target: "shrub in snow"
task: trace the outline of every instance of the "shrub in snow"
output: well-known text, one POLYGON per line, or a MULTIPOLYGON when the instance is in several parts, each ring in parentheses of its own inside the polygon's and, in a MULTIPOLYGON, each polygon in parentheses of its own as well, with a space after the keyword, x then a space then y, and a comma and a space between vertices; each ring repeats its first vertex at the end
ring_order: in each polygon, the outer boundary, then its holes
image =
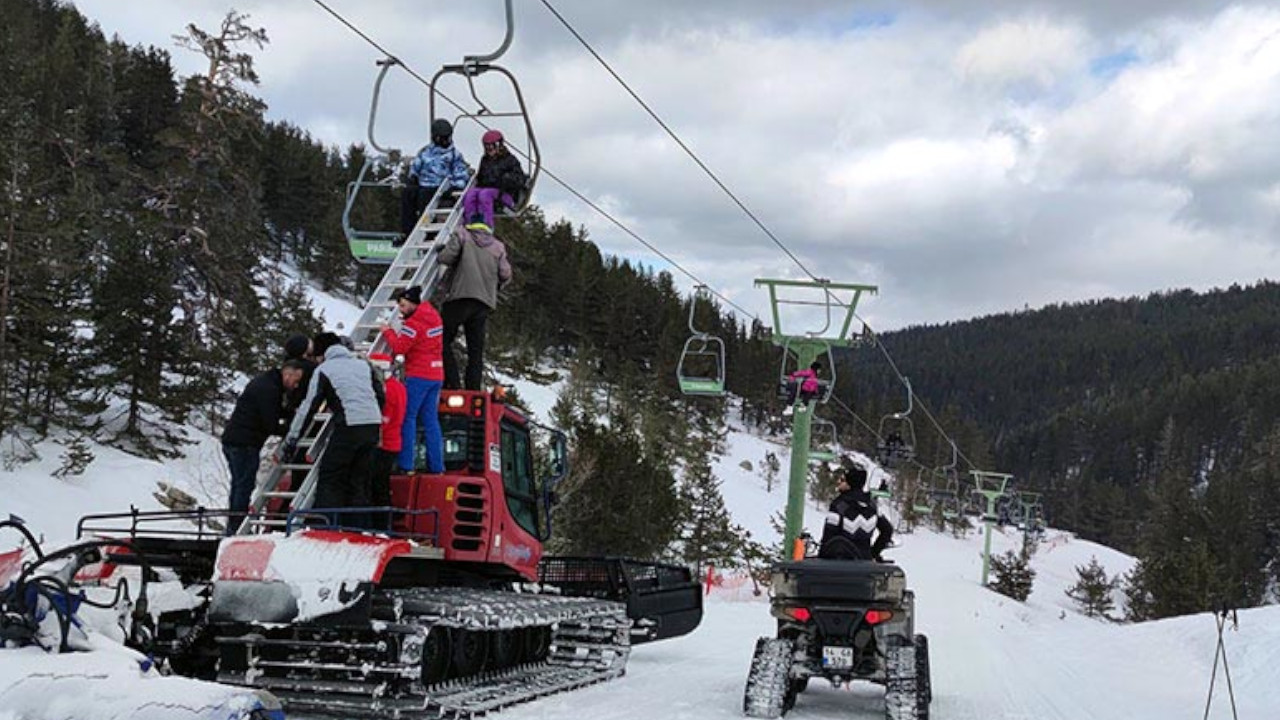
POLYGON ((1108 617, 1114 606, 1112 594, 1119 582, 1119 577, 1110 578, 1095 556, 1087 565, 1077 567, 1078 581, 1064 592, 1075 601, 1085 615, 1092 617, 1108 617))
POLYGON ((60 458, 61 466, 51 474, 55 477, 62 478, 81 475, 94 459, 94 455, 90 446, 83 436, 76 435, 64 443, 65 449, 60 458))
POLYGON ((1001 555, 991 557, 991 569, 993 577, 987 586, 993 591, 1019 601, 1025 601, 1031 592, 1035 575, 1035 571, 1030 566, 1027 554, 1009 551, 1001 555))

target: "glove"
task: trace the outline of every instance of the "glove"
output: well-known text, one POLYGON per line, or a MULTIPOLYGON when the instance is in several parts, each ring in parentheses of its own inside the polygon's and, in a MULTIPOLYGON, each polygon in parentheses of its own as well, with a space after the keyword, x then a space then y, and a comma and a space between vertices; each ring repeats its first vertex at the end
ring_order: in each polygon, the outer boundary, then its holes
POLYGON ((290 439, 286 438, 277 448, 275 460, 278 463, 286 462, 296 454, 298 444, 296 439, 290 439))

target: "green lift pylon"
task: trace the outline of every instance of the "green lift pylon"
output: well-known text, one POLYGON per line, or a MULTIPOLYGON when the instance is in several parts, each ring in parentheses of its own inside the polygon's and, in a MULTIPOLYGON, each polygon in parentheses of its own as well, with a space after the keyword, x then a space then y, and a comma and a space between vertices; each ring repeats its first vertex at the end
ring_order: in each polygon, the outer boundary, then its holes
MULTIPOLYGON (((773 322, 772 343, 784 350, 783 367, 787 366, 785 354, 795 354, 797 368, 807 368, 821 356, 832 357, 832 348, 852 346, 855 340, 849 333, 862 293, 875 294, 879 288, 870 285, 839 283, 822 280, 805 281, 773 279, 756 279, 755 285, 768 287, 773 322), (787 334, 782 321, 781 306, 808 306, 825 308, 825 325, 817 331, 787 334), (843 310, 843 317, 836 330, 833 326, 833 308, 837 317, 843 310), (783 298, 782 292, 800 294, 802 298, 783 298)), ((789 485, 784 534, 784 560, 791 557, 802 527, 810 456, 812 422, 816 400, 804 400, 798 391, 793 402, 793 420, 789 485)), ((828 371, 833 379, 822 401, 834 390, 834 362, 828 371)))
POLYGON ((986 498, 986 510, 983 517, 985 528, 982 575, 982 586, 988 585, 990 565, 990 551, 993 526, 997 520, 996 509, 997 500, 1004 494, 1006 486, 1013 476, 1009 474, 972 470, 971 475, 973 476, 977 492, 986 498))

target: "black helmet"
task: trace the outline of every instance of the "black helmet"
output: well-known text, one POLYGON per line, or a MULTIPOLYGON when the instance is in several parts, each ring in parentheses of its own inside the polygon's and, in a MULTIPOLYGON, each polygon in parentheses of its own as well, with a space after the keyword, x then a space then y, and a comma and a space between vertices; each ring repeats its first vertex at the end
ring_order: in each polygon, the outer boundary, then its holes
POLYGON ((856 464, 844 464, 838 472, 841 474, 841 478, 850 485, 852 489, 856 491, 865 490, 868 474, 866 469, 860 465, 856 464))
POLYGON ((453 129, 449 121, 441 118, 433 121, 431 125, 431 134, 433 139, 439 137, 448 138, 452 138, 453 129))

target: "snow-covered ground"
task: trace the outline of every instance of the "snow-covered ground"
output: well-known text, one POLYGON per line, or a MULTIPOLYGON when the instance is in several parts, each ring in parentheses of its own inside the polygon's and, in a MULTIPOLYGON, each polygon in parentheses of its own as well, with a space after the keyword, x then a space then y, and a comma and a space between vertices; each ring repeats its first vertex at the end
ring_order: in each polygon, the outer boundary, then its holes
MULTIPOLYGON (((1212 616, 1200 615, 1137 625, 1121 625, 1085 618, 1075 610, 1063 590, 1075 581, 1075 568, 1095 556, 1112 574, 1129 570, 1133 559, 1115 551, 1051 530, 1032 562, 1037 572, 1035 591, 1025 604, 1008 600, 979 586, 981 538, 976 532, 962 539, 922 530, 900 537, 889 555, 902 565, 917 596, 918 629, 931 637, 935 720, 1162 720, 1202 716, 1217 637, 1212 616)), ((512 720, 740 718, 742 688, 756 637, 773 632, 765 598, 718 588, 709 598, 703 625, 690 636, 634 649, 624 678, 514 708, 501 715, 512 720)), ((226 472, 215 437, 193 432, 198 441, 185 459, 161 464, 138 459, 110 449, 94 447, 97 458, 82 476, 64 480, 48 476, 58 465, 56 444, 42 445, 43 461, 0 473, 0 517, 12 512, 26 517, 38 531, 57 541, 70 540, 80 514, 127 508, 160 508, 151 497, 158 480, 172 483, 214 505, 225 495, 226 472)), ((725 500, 735 520, 762 542, 777 542, 768 517, 784 507, 789 456, 785 446, 731 427, 724 455, 714 464, 725 500), (760 467, 767 451, 777 455, 780 468, 773 492, 767 491, 760 467)), ((1273 680, 1280 661, 1280 606, 1241 612, 1239 630, 1229 632, 1226 639, 1241 718, 1280 718, 1280 687, 1273 680)), ((883 718, 881 691, 873 686, 833 689, 814 681, 789 718, 883 718)), ((0 691, 35 671, 41 660, 0 652, 0 691)), ((317 293, 313 295, 330 328, 350 325, 359 312, 343 301, 317 293)), ((557 393, 552 389, 516 380, 517 390, 538 416, 545 419, 557 393)), ((1221 677, 1211 718, 1230 718, 1221 677)), ((1016 547, 1021 539, 1013 532, 995 535, 996 552, 1016 547)), ((823 509, 810 503, 806 526, 819 531, 823 509)), ((160 686, 134 684, 137 693, 151 692, 160 686)), ((0 706, 0 720, 10 720, 13 710, 0 706)), ((9 547, 7 536, 0 536, 0 552, 9 547)))
MULTIPOLYGON (((982 536, 975 531, 963 539, 919 529, 899 538, 899 546, 887 553, 904 568, 917 597, 918 630, 930 636, 934 695, 931 717, 940 720, 1158 720, 1202 716, 1217 640, 1213 617, 1200 615, 1135 625, 1119 625, 1079 615, 1063 591, 1076 581, 1075 568, 1095 557, 1112 573, 1128 571, 1134 561, 1122 553, 1051 530, 1031 563, 1037 572, 1034 592, 1025 604, 1009 600, 980 586, 982 536)), ((739 718, 746 674, 756 638, 774 632, 765 597, 754 597, 748 587, 743 591, 715 589, 709 597, 702 627, 687 637, 633 649, 626 676, 617 681, 512 709, 504 716, 513 720, 556 720, 587 717, 599 720, 739 718)), ((1227 633, 1227 642, 1240 718, 1280 718, 1280 690, 1273 681, 1280 659, 1280 606, 1240 612, 1240 630, 1227 633)), ((726 502, 736 521, 767 542, 775 539, 767 517, 785 505, 785 486, 768 493, 762 476, 742 470, 739 463, 749 459, 757 469, 766 451, 777 453, 786 473, 787 451, 765 439, 735 431, 717 468, 726 502)), ((815 680, 788 718, 883 718, 882 690, 868 684, 836 689, 815 680)), ((1224 682, 1220 675, 1211 718, 1231 718, 1224 682)), ((1017 532, 995 533, 992 551, 1001 552, 1021 545, 1017 532)), ((806 527, 819 530, 823 512, 810 505, 806 527)))

